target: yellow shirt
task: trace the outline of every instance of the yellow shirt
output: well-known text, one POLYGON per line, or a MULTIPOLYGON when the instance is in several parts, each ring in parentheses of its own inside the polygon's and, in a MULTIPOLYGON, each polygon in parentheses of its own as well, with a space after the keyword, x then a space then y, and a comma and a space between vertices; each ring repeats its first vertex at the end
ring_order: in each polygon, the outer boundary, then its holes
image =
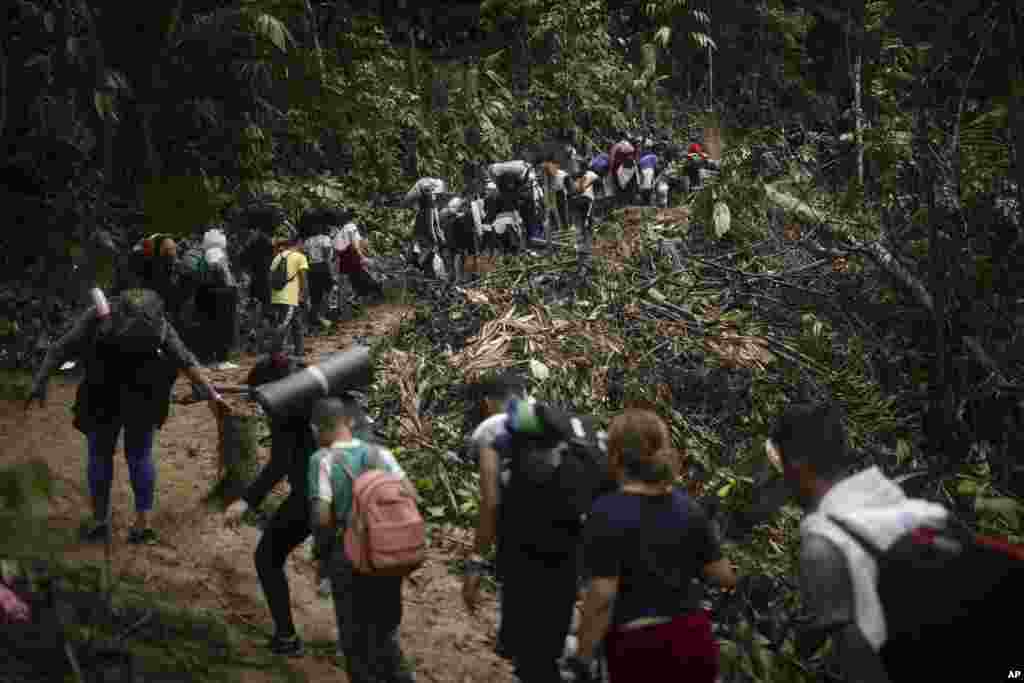
POLYGON ((282 290, 271 290, 271 303, 299 306, 299 281, 298 272, 309 271, 309 264, 305 255, 298 250, 284 250, 273 259, 270 269, 272 273, 282 256, 287 255, 287 266, 289 282, 282 290))

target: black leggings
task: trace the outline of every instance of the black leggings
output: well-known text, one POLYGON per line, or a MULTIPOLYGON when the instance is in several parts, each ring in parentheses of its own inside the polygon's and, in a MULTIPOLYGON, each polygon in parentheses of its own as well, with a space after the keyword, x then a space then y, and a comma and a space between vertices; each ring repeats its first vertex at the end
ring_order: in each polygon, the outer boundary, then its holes
POLYGON ((310 516, 310 503, 305 496, 292 493, 276 511, 265 528, 254 555, 256 569, 275 627, 275 634, 288 637, 296 632, 291 612, 290 591, 284 567, 288 556, 311 535, 310 516))
POLYGON ((312 307, 314 315, 320 315, 323 310, 324 300, 333 288, 334 282, 330 271, 326 271, 318 269, 311 269, 308 274, 309 290, 312 307))
POLYGON ((196 313, 200 327, 194 341, 197 347, 192 349, 203 362, 216 361, 226 361, 230 352, 234 348, 237 334, 237 290, 232 287, 203 287, 196 293, 196 313))
POLYGON ((525 683, 561 683, 558 661, 564 652, 565 642, 571 626, 578 585, 577 556, 572 555, 543 559, 505 552, 500 557, 502 579, 498 641, 499 649, 514 662, 516 676, 525 683))

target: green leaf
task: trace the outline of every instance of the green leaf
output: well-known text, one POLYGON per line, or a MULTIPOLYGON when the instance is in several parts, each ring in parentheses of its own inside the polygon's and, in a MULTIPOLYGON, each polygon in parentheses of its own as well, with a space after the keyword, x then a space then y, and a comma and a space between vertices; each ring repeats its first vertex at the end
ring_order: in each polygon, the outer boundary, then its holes
POLYGON ((540 381, 546 380, 550 375, 550 371, 548 367, 536 359, 531 359, 529 363, 531 374, 540 381))
POLYGON ((962 478, 957 485, 957 493, 962 496, 976 496, 978 493, 980 488, 978 482, 972 479, 966 478, 962 478))
POLYGON ((430 517, 436 518, 443 517, 445 513, 444 507, 440 506, 432 506, 427 508, 427 512, 430 517))
POLYGON ((1001 517, 1015 530, 1021 529, 1021 515, 1024 514, 1024 504, 1012 498, 1004 498, 1006 497, 995 498, 977 497, 975 501, 975 510, 979 513, 987 513, 1001 517))
POLYGON ((716 238, 720 238, 729 232, 731 224, 731 213, 728 206, 725 202, 719 201, 715 203, 713 213, 713 220, 716 238))

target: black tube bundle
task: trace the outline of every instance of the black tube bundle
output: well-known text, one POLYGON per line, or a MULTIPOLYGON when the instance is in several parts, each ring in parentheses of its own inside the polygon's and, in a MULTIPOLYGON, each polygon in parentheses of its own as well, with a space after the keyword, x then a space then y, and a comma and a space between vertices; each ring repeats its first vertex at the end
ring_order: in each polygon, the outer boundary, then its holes
POLYGON ((345 351, 331 356, 317 365, 313 365, 279 380, 258 386, 253 392, 253 397, 267 414, 275 418, 291 417, 308 411, 313 401, 329 396, 338 396, 342 390, 367 386, 372 383, 373 373, 369 347, 353 346, 345 351))

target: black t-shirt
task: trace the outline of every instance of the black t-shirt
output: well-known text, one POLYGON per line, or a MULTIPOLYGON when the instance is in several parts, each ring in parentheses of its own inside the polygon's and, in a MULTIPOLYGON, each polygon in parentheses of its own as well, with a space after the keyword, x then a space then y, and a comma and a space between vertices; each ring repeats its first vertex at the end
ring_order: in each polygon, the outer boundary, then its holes
POLYGON ((585 560, 590 574, 595 577, 621 577, 614 609, 612 625, 621 625, 640 618, 670 618, 698 609, 702 595, 701 587, 695 583, 705 565, 722 558, 722 552, 707 517, 695 502, 679 489, 668 496, 648 496, 619 492, 609 494, 596 501, 585 528, 585 560))

